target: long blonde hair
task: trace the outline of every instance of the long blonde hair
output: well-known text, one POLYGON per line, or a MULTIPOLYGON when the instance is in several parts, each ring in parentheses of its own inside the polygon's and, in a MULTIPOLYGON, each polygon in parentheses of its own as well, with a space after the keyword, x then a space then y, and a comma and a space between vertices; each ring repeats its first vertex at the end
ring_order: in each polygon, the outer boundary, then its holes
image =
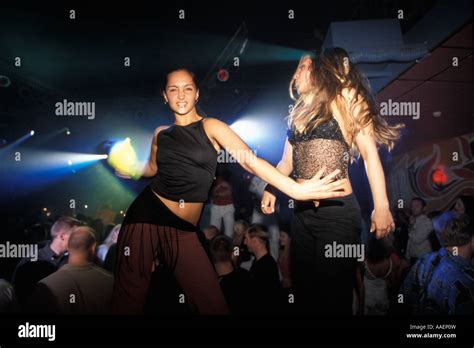
POLYGON ((371 126, 371 130, 377 143, 386 146, 389 151, 393 149, 396 141, 400 136, 400 129, 404 127, 404 124, 389 125, 385 119, 380 116, 375 100, 370 92, 370 88, 367 80, 350 61, 348 53, 343 48, 330 48, 320 55, 304 55, 301 59, 299 65, 305 59, 310 58, 312 62, 310 82, 313 87, 310 91, 296 97, 293 92, 294 88, 294 77, 290 83, 290 97, 296 101, 288 117, 288 127, 297 133, 303 134, 309 133, 319 125, 328 121, 333 117, 331 105, 334 101, 342 117, 353 154, 357 152, 353 141, 357 134, 367 126, 371 126), (343 90, 349 91, 353 98, 346 98, 343 94, 343 90))

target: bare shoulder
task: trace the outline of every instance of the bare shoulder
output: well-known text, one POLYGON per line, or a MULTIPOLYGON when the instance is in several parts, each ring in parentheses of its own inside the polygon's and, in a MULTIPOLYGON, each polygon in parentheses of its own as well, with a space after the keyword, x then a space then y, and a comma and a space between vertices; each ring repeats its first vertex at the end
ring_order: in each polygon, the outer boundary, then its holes
POLYGON ((203 119, 204 124, 208 125, 210 127, 218 127, 227 126, 227 124, 216 118, 208 117, 203 119))
POLYGON ((227 124, 223 122, 216 118, 208 117, 203 120, 203 124, 208 132, 212 134, 215 134, 215 132, 218 132, 224 128, 227 128, 228 126, 227 124))
POLYGON ((154 131, 154 136, 156 139, 156 137, 161 131, 165 130, 171 126, 168 125, 165 125, 157 127, 154 131))

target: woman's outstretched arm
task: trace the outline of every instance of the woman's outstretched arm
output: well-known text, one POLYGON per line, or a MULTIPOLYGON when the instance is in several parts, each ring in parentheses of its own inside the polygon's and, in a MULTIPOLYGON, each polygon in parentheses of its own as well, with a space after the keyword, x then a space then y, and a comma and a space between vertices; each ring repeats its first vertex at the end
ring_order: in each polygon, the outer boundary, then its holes
POLYGON ((341 197, 346 193, 339 191, 348 179, 344 179, 332 182, 339 171, 335 171, 321 180, 324 168, 317 173, 312 179, 302 183, 297 183, 286 175, 282 173, 263 159, 257 157, 253 152, 237 134, 226 124, 216 119, 208 118, 206 121, 206 130, 211 137, 231 155, 243 168, 251 173, 256 175, 266 182, 273 186, 294 199, 305 200, 320 199, 336 197, 341 197))

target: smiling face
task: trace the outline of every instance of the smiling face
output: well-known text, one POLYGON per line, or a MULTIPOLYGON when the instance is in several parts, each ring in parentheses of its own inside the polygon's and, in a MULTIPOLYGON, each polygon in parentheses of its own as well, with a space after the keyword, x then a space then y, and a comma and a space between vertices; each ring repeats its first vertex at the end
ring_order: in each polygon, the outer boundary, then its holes
POLYGON ((303 58, 300 62, 296 71, 293 76, 294 84, 299 95, 307 93, 312 87, 311 75, 312 69, 312 59, 308 56, 303 58))
POLYGON ((192 75, 187 70, 178 70, 171 73, 167 77, 167 83, 163 95, 165 100, 176 115, 187 115, 192 112, 195 112, 195 104, 199 96, 199 93, 192 75))

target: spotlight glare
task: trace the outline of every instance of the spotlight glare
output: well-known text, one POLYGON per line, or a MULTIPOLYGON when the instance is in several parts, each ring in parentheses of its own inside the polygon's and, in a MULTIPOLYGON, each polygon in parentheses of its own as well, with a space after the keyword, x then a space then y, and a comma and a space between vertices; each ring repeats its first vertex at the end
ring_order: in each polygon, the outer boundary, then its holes
POLYGON ((140 170, 140 164, 137 158, 136 153, 131 143, 131 139, 127 137, 125 140, 117 143, 112 147, 107 158, 109 165, 118 171, 129 175, 134 178, 139 172, 140 170))
POLYGON ((30 131, 30 136, 33 136, 35 133, 35 131, 33 130, 30 131))
POLYGON ((68 165, 71 166, 72 165, 72 161, 70 160, 68 160, 68 165))
POLYGON ((89 205, 84 205, 84 209, 85 207, 87 210, 88 206, 89 205))

